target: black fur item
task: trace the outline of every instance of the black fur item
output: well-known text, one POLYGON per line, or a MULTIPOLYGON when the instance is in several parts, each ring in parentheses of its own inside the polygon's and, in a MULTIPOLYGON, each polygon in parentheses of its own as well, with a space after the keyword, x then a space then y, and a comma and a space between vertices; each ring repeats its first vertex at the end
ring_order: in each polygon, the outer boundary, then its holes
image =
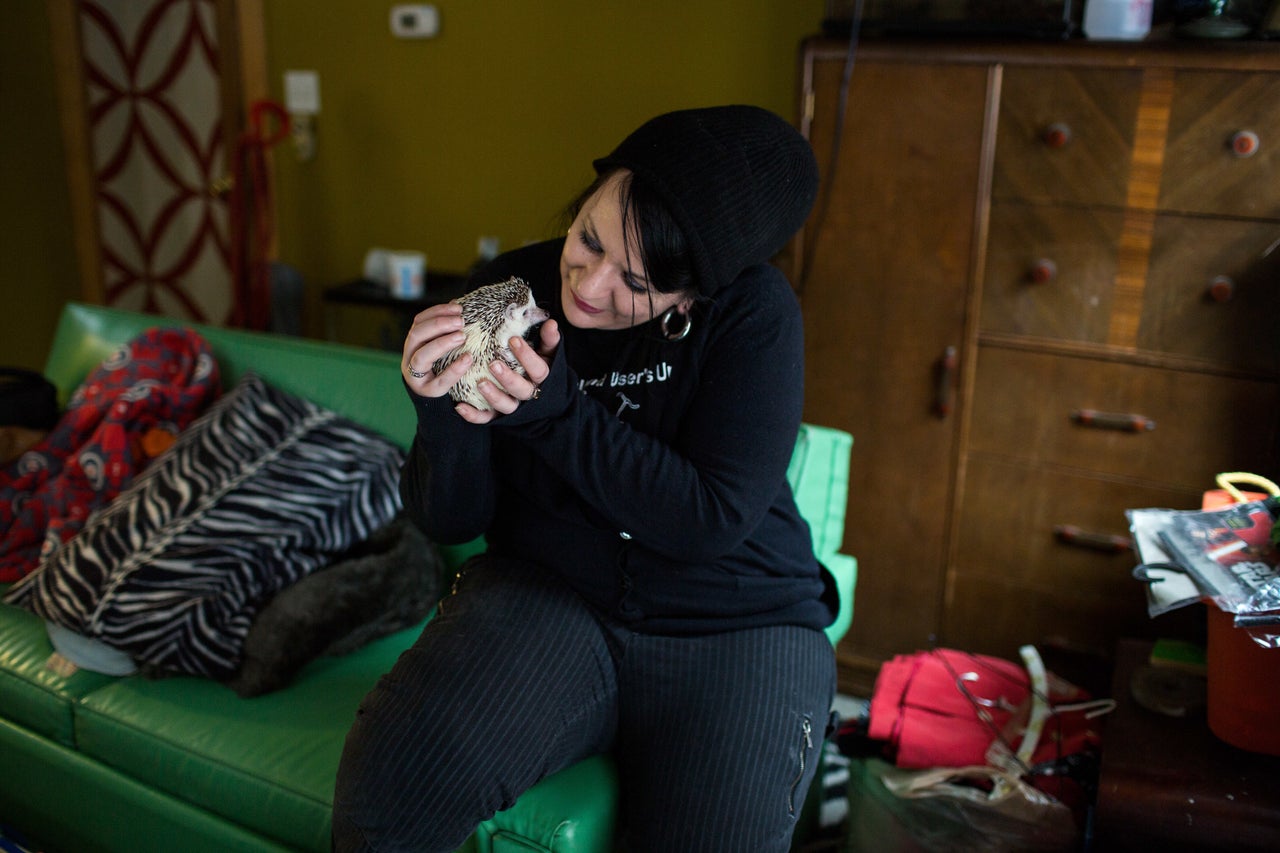
POLYGON ((357 650, 372 641, 422 621, 438 601, 446 568, 437 548, 402 514, 339 560, 280 591, 256 615, 245 640, 241 668, 227 683, 244 699, 275 691, 289 684, 304 666, 321 655, 342 655, 357 650))

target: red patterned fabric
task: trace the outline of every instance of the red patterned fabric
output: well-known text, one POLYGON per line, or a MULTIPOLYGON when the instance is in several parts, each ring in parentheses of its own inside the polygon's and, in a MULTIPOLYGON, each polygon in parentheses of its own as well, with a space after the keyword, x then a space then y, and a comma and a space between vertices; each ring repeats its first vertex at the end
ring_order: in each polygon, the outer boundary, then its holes
POLYGON ((0 582, 13 582, 33 571, 41 560, 77 534, 92 511, 107 504, 147 466, 151 453, 168 445, 157 439, 157 432, 176 435, 218 396, 220 384, 219 368, 205 339, 187 329, 154 329, 144 332, 99 365, 75 392, 63 416, 47 437, 0 472, 0 582))

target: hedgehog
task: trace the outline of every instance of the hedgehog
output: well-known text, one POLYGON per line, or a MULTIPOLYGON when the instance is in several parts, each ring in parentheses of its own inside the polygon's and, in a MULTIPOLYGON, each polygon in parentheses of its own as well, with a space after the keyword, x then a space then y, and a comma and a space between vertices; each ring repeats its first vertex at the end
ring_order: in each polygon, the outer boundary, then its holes
POLYGON ((449 394, 455 401, 468 403, 481 411, 491 408, 478 389, 478 381, 487 378, 496 383, 489 370, 489 365, 499 358, 514 371, 523 376, 527 373, 510 351, 509 342, 513 336, 523 337, 550 316, 536 305, 530 288, 524 280, 514 277, 505 281, 481 287, 454 301, 462 306, 463 328, 466 338, 462 344, 433 363, 432 370, 437 375, 464 353, 472 355, 472 365, 464 376, 450 389, 449 394))

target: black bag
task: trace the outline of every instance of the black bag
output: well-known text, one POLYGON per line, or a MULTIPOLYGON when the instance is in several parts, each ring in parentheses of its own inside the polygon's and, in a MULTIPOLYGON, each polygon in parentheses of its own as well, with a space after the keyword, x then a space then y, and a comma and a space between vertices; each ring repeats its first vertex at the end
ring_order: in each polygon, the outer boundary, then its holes
POLYGON ((37 372, 20 368, 0 367, 0 426, 18 426, 41 430, 51 430, 59 418, 57 391, 54 385, 37 372))

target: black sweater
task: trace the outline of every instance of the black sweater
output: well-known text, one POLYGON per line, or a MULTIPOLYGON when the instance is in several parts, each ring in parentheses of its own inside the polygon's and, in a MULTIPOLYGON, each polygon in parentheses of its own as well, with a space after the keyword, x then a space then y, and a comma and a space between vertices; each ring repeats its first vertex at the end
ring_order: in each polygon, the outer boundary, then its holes
POLYGON ((695 306, 691 333, 678 343, 662 339, 657 319, 624 331, 581 330, 568 325, 561 308, 559 266, 563 238, 501 255, 476 278, 477 285, 519 275, 531 284, 536 299, 557 321, 563 338, 539 397, 481 427, 459 418, 450 398, 414 398, 418 430, 403 471, 401 490, 406 508, 426 534, 441 543, 466 542, 484 533, 491 552, 534 562, 562 576, 597 608, 645 633, 690 635, 780 623, 824 628, 835 617, 835 583, 814 557, 808 526, 800 516, 785 475, 796 441, 802 403, 802 328, 798 304, 784 276, 768 264, 751 267, 712 301, 695 306))

